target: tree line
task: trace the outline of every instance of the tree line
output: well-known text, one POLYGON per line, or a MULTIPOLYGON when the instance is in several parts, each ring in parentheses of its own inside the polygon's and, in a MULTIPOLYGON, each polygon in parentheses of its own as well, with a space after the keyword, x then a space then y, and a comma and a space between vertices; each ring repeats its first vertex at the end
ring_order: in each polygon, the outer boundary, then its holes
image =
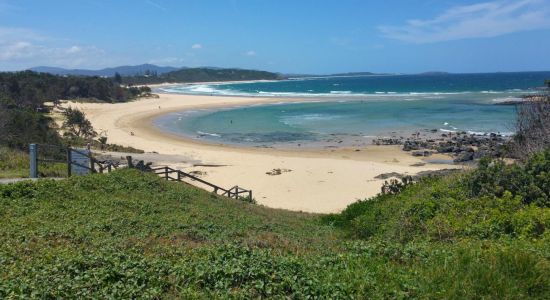
POLYGON ((51 102, 55 105, 64 99, 92 99, 96 101, 115 103, 128 101, 137 97, 150 94, 151 90, 147 87, 122 86, 111 78, 76 76, 58 76, 45 73, 38 73, 29 71, 0 73, 0 145, 18 148, 22 148, 30 142, 58 144, 62 143, 62 139, 54 128, 53 120, 47 115, 48 109, 45 102, 51 102))
POLYGON ((126 76, 121 78, 121 82, 128 84, 152 84, 169 82, 174 83, 199 82, 235 81, 258 80, 275 80, 282 79, 281 75, 275 73, 264 71, 240 69, 228 68, 230 69, 206 68, 186 68, 158 75, 155 71, 148 74, 133 76, 126 76))

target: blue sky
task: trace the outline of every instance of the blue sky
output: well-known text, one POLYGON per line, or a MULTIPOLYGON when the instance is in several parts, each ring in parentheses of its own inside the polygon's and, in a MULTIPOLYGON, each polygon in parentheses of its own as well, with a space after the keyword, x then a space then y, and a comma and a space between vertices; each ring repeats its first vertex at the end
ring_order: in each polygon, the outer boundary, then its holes
POLYGON ((136 0, 103 1, 99 0, 0 0, 0 70, 18 70, 40 65, 94 69, 119 65, 149 63, 176 66, 207 66, 253 68, 288 73, 326 73, 360 71, 411 73, 429 71, 472 72, 550 70, 550 0, 486 1, 410 0, 367 1, 363 0, 272 0, 220 0, 216 1, 136 0))

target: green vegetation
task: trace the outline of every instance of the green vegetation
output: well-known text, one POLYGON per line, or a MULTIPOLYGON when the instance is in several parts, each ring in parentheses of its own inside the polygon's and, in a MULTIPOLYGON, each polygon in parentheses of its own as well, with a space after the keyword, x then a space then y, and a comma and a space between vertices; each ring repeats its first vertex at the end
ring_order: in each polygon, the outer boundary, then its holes
POLYGON ((110 78, 96 77, 74 76, 57 76, 45 73, 37 73, 30 71, 24 71, 22 72, 4 72, 0 73, 0 94, 10 100, 12 104, 21 107, 35 109, 42 108, 44 103, 48 101, 55 102, 62 99, 70 99, 89 98, 107 102, 125 102, 138 96, 142 93, 146 93, 151 91, 145 89, 141 90, 135 86, 133 89, 120 86, 110 78))
POLYGON ((90 122, 82 111, 69 107, 62 112, 66 120, 63 123, 63 127, 66 131, 65 134, 77 137, 78 138, 91 138, 96 136, 97 134, 94 130, 90 122))
POLYGON ((122 170, 109 174, 71 178, 65 181, 45 181, 0 186, 0 299, 21 296, 39 298, 282 298, 397 298, 514 299, 523 298, 546 299, 550 298, 550 206, 548 200, 550 188, 550 150, 533 157, 521 166, 485 161, 478 170, 448 177, 423 179, 419 183, 403 186, 397 194, 386 194, 353 204, 340 214, 322 216, 271 209, 213 195, 190 186, 165 181, 153 175, 131 170, 122 170))
POLYGON ((507 151, 514 157, 522 159, 535 153, 550 147, 550 81, 546 81, 545 84, 548 85, 548 88, 535 95, 530 95, 524 96, 524 102, 516 106, 517 115, 515 127, 516 131, 507 151))
MULTIPOLYGON (((28 178, 30 174, 29 165, 29 155, 25 152, 0 146, 0 178, 28 178)), ((39 177, 67 177, 67 165, 63 163, 41 163, 39 166, 39 177)))
POLYGON ((16 148, 22 148, 30 142, 56 144, 62 144, 61 139, 54 128, 52 120, 46 114, 49 108, 44 103, 49 102, 57 103, 63 99, 70 99, 91 98, 106 102, 121 102, 130 100, 142 95, 150 94, 150 89, 146 87, 132 87, 126 88, 114 83, 111 79, 96 77, 63 76, 56 76, 44 73, 37 73, 29 71, 22 72, 8 72, 0 73, 0 145, 16 148))
POLYGON ((274 80, 281 79, 281 76, 275 73, 264 71, 237 69, 202 68, 186 68, 158 75, 155 73, 146 74, 141 76, 130 76, 122 78, 122 82, 130 84, 150 84, 170 82, 174 83, 195 82, 237 81, 254 80, 274 80))

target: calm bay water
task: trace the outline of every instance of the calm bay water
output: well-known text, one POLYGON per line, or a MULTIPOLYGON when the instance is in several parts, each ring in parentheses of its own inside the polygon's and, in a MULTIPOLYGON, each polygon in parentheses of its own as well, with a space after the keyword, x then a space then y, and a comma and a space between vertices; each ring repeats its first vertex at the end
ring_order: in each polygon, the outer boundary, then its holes
POLYGON ((329 139, 333 136, 351 137, 355 140, 377 136, 387 136, 406 135, 419 130, 464 131, 480 134, 491 133, 512 134, 515 114, 515 106, 494 105, 500 101, 510 100, 535 91, 550 76, 550 72, 517 73, 375 76, 323 78, 250 83, 176 86, 162 89, 163 92, 194 94, 259 96, 264 97, 306 97, 308 102, 288 104, 274 104, 216 110, 188 111, 166 115, 156 120, 155 124, 165 130, 175 133, 219 143, 254 145, 266 145, 292 143, 312 143, 329 139))

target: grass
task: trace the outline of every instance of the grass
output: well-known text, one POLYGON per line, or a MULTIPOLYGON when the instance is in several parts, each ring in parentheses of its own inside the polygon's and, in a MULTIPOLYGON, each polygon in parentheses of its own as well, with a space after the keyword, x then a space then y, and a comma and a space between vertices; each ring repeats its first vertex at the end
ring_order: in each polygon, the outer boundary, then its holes
MULTIPOLYGON (((29 155, 22 151, 0 146, 0 178, 28 178, 30 175, 30 170, 29 155)), ((67 166, 63 163, 39 163, 39 177, 67 177, 67 166)))
MULTIPOLYGON (((341 214, 325 216, 272 209, 216 196, 190 186, 165 181, 153 175, 130 170, 121 170, 105 175, 91 175, 60 181, 25 182, 0 186, 0 298, 201 298, 269 298, 318 299, 379 298, 518 299, 525 298, 546 299, 550 297, 550 260, 549 208, 543 205, 526 204, 513 189, 499 196, 484 194, 470 195, 470 178, 481 174, 465 174, 424 181, 407 188, 397 195, 384 195, 352 205, 341 214)), ((546 165, 537 164, 534 176, 545 175, 546 165)))

